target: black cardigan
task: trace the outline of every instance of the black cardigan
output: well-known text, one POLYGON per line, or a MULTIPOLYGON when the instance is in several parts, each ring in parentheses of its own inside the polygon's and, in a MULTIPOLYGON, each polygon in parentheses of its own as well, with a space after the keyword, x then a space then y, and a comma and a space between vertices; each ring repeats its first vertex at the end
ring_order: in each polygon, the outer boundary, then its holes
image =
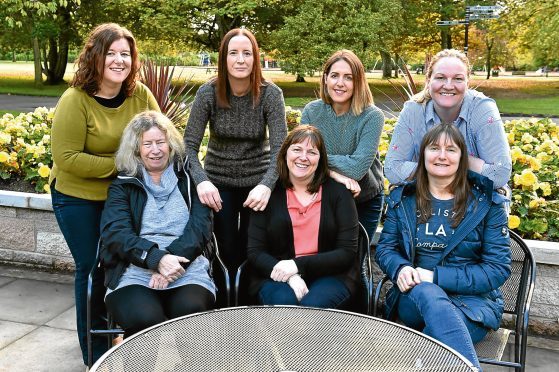
POLYGON ((327 275, 337 276, 343 280, 350 292, 354 292, 359 276, 358 233, 358 220, 356 206, 351 194, 343 185, 329 178, 322 186, 322 196, 317 254, 295 258, 293 230, 287 206, 286 190, 278 180, 265 211, 259 212, 251 212, 248 234, 247 256, 252 270, 249 292, 251 296, 255 296, 265 280, 269 279, 274 266, 281 260, 294 259, 301 276, 308 282, 327 275))
POLYGON ((192 261, 202 253, 203 249, 210 240, 212 232, 212 219, 213 215, 210 209, 202 204, 198 198, 194 184, 187 173, 180 167, 176 172, 178 179, 178 187, 186 202, 190 215, 189 219, 181 236, 173 241, 165 250, 159 250, 157 244, 139 236, 141 229, 143 211, 147 201, 147 192, 138 178, 121 175, 110 185, 108 195, 102 215, 101 222, 101 238, 102 244, 100 254, 101 261, 105 270, 105 286, 114 289, 118 284, 120 278, 130 263, 140 267, 157 270, 158 264, 163 255, 169 253, 187 258, 192 261))

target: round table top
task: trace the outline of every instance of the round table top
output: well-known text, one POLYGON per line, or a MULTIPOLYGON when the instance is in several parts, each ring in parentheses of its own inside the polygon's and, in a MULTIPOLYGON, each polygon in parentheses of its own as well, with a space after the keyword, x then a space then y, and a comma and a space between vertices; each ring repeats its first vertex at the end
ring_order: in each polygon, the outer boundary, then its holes
POLYGON ((92 371, 248 371, 337 371, 470 371, 475 370, 469 361, 453 350, 433 339, 409 328, 377 318, 344 311, 287 306, 258 306, 229 308, 194 314, 168 321, 147 329, 127 339, 123 343, 107 352, 94 366, 92 371))

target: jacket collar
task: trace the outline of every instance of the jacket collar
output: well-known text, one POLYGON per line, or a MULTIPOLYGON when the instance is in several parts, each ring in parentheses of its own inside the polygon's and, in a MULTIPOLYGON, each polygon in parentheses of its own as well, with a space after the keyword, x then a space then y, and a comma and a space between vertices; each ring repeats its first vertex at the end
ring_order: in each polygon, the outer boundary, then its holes
MULTIPOLYGON (((501 204, 507 200, 504 196, 498 193, 493 190, 493 181, 486 177, 478 173, 468 170, 468 179, 473 183, 473 193, 478 197, 482 194, 484 195, 495 204, 501 204)), ((416 181, 412 180, 413 181, 406 181, 396 186, 391 192, 387 200, 388 205, 392 208, 402 201, 403 196, 412 195, 415 197, 416 181)))

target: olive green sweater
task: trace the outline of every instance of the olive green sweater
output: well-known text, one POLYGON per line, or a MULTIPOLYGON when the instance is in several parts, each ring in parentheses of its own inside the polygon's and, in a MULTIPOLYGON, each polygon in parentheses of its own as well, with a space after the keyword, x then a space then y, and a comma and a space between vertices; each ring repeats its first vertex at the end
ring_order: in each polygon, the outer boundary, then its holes
POLYGON ((49 183, 56 179, 56 190, 67 195, 89 200, 101 201, 106 199, 109 185, 117 173, 114 158, 124 129, 134 115, 147 110, 159 110, 158 104, 152 94, 146 86, 138 82, 132 96, 126 98, 123 104, 117 108, 108 108, 100 104, 80 88, 68 88, 61 97, 55 109, 51 137, 53 162, 54 162, 49 183))

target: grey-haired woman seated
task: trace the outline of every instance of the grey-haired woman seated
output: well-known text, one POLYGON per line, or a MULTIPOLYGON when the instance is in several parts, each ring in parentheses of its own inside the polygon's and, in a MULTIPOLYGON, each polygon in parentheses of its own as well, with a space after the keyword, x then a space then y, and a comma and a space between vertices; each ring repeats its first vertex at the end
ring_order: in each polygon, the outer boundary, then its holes
POLYGON ((111 184, 101 222, 101 258, 105 271, 105 284, 108 288, 105 300, 107 308, 117 322, 125 331, 125 337, 165 320, 209 309, 215 302, 215 286, 209 274, 209 262, 202 254, 202 250, 211 238, 212 211, 200 203, 194 186, 186 170, 185 149, 182 137, 167 117, 155 111, 148 111, 135 116, 125 129, 116 158, 116 165, 120 173, 116 180, 111 184))

